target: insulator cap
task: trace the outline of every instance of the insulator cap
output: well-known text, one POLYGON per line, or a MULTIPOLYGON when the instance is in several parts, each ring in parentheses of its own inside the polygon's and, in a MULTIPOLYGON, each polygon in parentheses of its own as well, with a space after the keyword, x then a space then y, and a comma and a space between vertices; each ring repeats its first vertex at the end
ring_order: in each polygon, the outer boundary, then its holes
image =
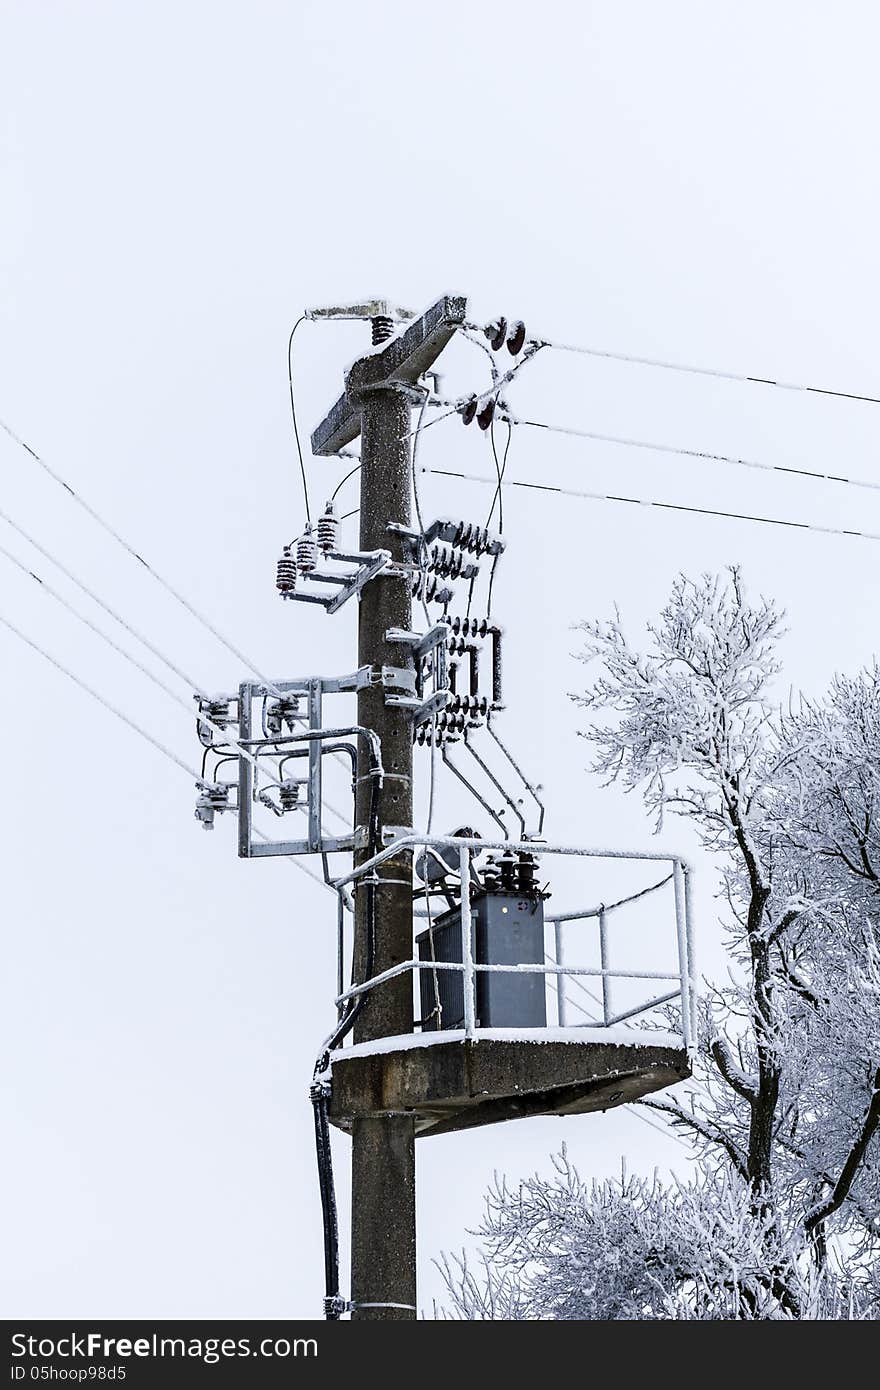
POLYGON ((293 695, 267 702, 265 711, 266 727, 271 733, 279 735, 285 725, 292 731, 299 713, 299 696, 293 695))
POLYGON ((318 560, 318 545, 309 525, 297 542, 296 551, 296 567, 298 572, 303 575, 311 573, 317 568, 318 560))
POLYGON ((486 431, 491 426, 495 411, 496 406, 496 402, 490 399, 476 415, 477 422, 481 430, 486 431))
POLYGON ((498 351, 504 343, 507 332, 507 321, 503 316, 486 326, 484 333, 493 351, 498 351))
POLYGON ((371 327, 372 345, 377 346, 391 338, 394 332, 394 320, 388 315, 376 315, 371 320, 371 327))
POLYGON ((326 555, 336 549, 339 519, 335 512, 334 504, 332 500, 326 504, 325 511, 318 520, 316 530, 317 545, 320 551, 326 555))
POLYGON ((296 563, 291 554, 291 546, 285 546, 282 555, 277 562, 276 573, 276 587, 282 597, 287 598, 295 594, 297 574, 296 563))
POLYGON ((473 421, 476 415, 478 406, 478 398, 474 393, 461 409, 461 416, 462 420, 465 425, 470 425, 473 421))
POLYGON ((521 352, 525 342, 526 332, 524 321, 518 320, 511 324, 507 339, 507 346, 508 350, 512 356, 516 356, 521 352))
POLYGON ((286 812, 294 810, 299 805, 300 789, 300 782, 291 778, 287 778, 281 781, 279 789, 279 799, 282 811, 286 812))

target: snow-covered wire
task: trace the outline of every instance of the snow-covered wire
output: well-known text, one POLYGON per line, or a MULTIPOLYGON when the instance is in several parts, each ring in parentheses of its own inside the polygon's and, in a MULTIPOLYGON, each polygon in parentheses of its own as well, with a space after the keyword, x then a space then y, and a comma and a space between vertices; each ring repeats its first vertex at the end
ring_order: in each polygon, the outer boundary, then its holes
MULTIPOLYGON (((583 500, 623 503, 672 511, 764 524, 841 537, 880 541, 880 533, 846 528, 838 528, 784 519, 737 513, 658 500, 586 491, 545 483, 538 483, 505 478, 503 486, 542 491, 554 495, 571 497, 583 500)), ((441 469, 425 469, 429 473, 495 486, 496 480, 488 476, 441 469)))
MULTIPOLYGON (((502 387, 513 379, 533 358, 542 344, 534 344, 507 371, 496 378, 491 386, 476 395, 478 406, 485 405, 502 387)), ((422 426, 416 426, 420 433, 431 428, 454 415, 460 414, 462 407, 472 401, 473 393, 451 400, 428 393, 427 402, 429 406, 441 408, 445 407, 442 414, 422 426)), ((404 440, 413 439, 417 431, 413 428, 400 437, 404 440)))
MULTIPOLYGON (((323 877, 303 863, 300 856, 283 856, 283 862, 290 864, 322 887, 328 888, 335 895, 336 891, 323 877)), ((271 837, 256 827, 252 827, 254 835, 265 842, 271 843, 271 837)))
MULTIPOLYGON (((19 570, 38 584, 42 590, 152 682, 189 715, 193 712, 190 704, 151 670, 105 632, 85 614, 78 609, 43 577, 32 570, 9 550, 0 543, 0 553, 19 570)), ((277 786, 282 785, 251 752, 229 736, 228 732, 202 711, 199 715, 199 722, 206 725, 222 736, 224 745, 234 748, 239 756, 243 757, 270 782, 277 786)))
POLYGON ((65 577, 145 648, 201 698, 207 701, 210 697, 195 679, 156 646, 153 642, 130 623, 127 619, 45 547, 28 531, 16 521, 4 510, 0 509, 0 519, 37 551, 41 556, 51 562, 65 577))
POLYGON ((508 412, 502 412, 502 416, 510 425, 543 430, 598 442, 662 453, 761 471, 795 475, 821 481, 828 481, 858 488, 880 491, 880 482, 783 465, 776 465, 730 455, 587 430, 516 417, 508 412))
POLYGON ((485 526, 488 531, 491 526, 497 504, 499 515, 499 521, 498 532, 499 536, 503 535, 503 516, 502 485, 506 470, 509 452, 513 431, 513 426, 509 421, 505 421, 508 426, 508 434, 503 455, 503 460, 499 462, 498 454, 494 434, 494 427, 495 423, 493 419, 490 425, 490 441, 497 479, 497 485, 485 526))
POLYGON ((25 634, 6 617, 0 613, 0 621, 6 628, 89 695, 173 762, 193 779, 197 785, 207 787, 211 785, 200 772, 188 764, 162 742, 140 725, 122 710, 101 694, 34 640, 25 634))
POLYGON ((692 365, 664 359, 641 356, 578 345, 560 343, 544 339, 539 346, 563 352, 584 355, 596 358, 708 377, 740 383, 761 384, 784 390, 799 391, 864 402, 880 404, 880 397, 848 391, 838 390, 766 377, 692 365))
POLYGON ((230 641, 152 565, 79 493, 4 421, 0 419, 0 426, 11 439, 30 456, 32 460, 86 512, 98 526, 102 529, 148 572, 154 580, 180 604, 194 618, 201 624, 276 697, 281 697, 281 693, 259 668, 230 641))
MULTIPOLYGON (((52 564, 77 588, 118 624, 204 701, 210 701, 210 695, 192 676, 179 666, 112 606, 47 549, 28 531, 0 508, 0 519, 52 564)), ((38 583, 60 603, 111 646, 191 714, 192 708, 158 677, 75 608, 40 576, 36 574, 5 548, 0 547, 3 554, 38 583)), ((324 798, 324 806, 344 823, 348 824, 348 818, 324 798)), ((225 732, 203 714, 200 719, 219 732, 225 732)), ((242 748, 241 753, 257 766, 252 755, 242 748)), ((226 734, 225 742, 239 748, 226 734)))
POLYGON ((296 413, 292 369, 292 348, 294 336, 297 329, 307 316, 302 314, 294 324, 289 336, 287 351, 287 357, 291 414, 303 489, 307 523, 311 526, 311 518, 308 485, 299 432, 296 413))
MULTIPOLYGON (((426 394, 421 404, 413 440, 411 459, 411 470, 414 502, 420 535, 420 561, 424 561, 425 537, 425 529, 419 489, 419 471, 417 465, 418 447, 423 425, 424 415, 430 398, 426 394)), ((434 809, 436 772, 436 747, 437 719, 435 714, 432 718, 432 734, 430 750, 429 795, 425 833, 430 835, 432 829, 434 809)), ((426 572, 423 568, 420 578, 419 595, 427 626, 431 626, 430 614, 424 597, 426 572)))
MULTIPOLYGON (((193 779, 197 786, 210 787, 211 783, 204 779, 199 771, 189 765, 161 741, 91 686, 34 640, 28 636, 1 613, 0 623, 106 709, 165 756, 193 779)), ((314 872, 294 858, 286 857, 285 861, 335 893, 334 889, 314 872)), ((261 831, 255 828, 255 834, 264 841, 270 838, 261 831)))
POLYGON ((358 473, 361 467, 361 463, 359 460, 356 465, 345 475, 337 485, 330 497, 330 501, 334 501, 345 484, 358 473))
MULTIPOLYGON (((118 534, 22 439, 0 419, 0 427, 46 471, 104 529, 129 553, 143 565, 164 588, 169 592, 229 650, 276 698, 284 698, 282 692, 254 664, 226 639, 180 595, 118 534)), ((47 559, 80 590, 159 660, 204 701, 211 698, 196 680, 170 658, 97 593, 87 585, 8 514, 0 508, 0 518, 47 559)), ((344 823, 348 824, 348 818, 324 798, 323 805, 344 823)))

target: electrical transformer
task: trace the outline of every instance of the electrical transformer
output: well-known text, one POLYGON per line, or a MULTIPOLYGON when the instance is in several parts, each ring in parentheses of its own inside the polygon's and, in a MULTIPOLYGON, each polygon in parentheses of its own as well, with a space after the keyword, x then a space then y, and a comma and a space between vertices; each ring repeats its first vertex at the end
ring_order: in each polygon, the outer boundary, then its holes
MULTIPOLYGON (((544 897, 537 891, 528 893, 494 888, 487 890, 474 888, 471 899, 473 961, 478 964, 544 964, 544 897)), ((546 1026, 545 978, 542 973, 476 972, 476 1025, 483 1028, 506 1027, 538 1028, 546 1026)), ((463 974, 457 970, 419 971, 422 1027, 427 1030, 462 1028, 464 1021, 464 997, 463 974), (441 1019, 438 1023, 436 1004, 439 996, 441 1019)), ((440 914, 417 939, 420 961, 462 963, 461 916, 459 907, 440 914)))

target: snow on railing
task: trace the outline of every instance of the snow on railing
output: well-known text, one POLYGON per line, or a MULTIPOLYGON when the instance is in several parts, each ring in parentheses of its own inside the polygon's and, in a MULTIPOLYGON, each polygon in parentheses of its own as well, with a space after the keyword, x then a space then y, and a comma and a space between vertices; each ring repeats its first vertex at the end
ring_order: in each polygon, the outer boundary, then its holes
POLYGON ((558 1026, 564 1028, 584 1026, 570 1023, 572 1000, 566 985, 587 976, 601 981, 602 998, 590 995, 601 1008, 601 1017, 595 1019, 575 1003, 593 1028, 610 1029, 678 1000, 683 1044, 689 1051, 695 1043, 697 997, 690 865, 682 856, 659 852, 598 849, 530 841, 489 841, 473 838, 411 834, 397 840, 332 883, 340 894, 388 860, 404 851, 422 850, 433 856, 442 850, 458 851, 462 962, 408 959, 347 990, 342 989, 343 934, 339 933, 339 986, 335 1002, 340 1012, 352 1000, 402 974, 424 970, 461 972, 464 980, 464 1037, 477 1039, 481 1032, 476 1020, 476 979, 481 972, 542 975, 556 994, 558 1026), (555 960, 547 955, 543 964, 506 964, 474 961, 471 908, 471 860, 484 851, 561 856, 667 864, 671 872, 651 885, 616 901, 544 916, 545 925, 552 926, 555 939, 555 960), (664 888, 671 882, 673 886, 677 969, 664 971, 613 968, 608 917, 664 888), (598 968, 566 964, 566 927, 597 919, 600 963, 598 968), (657 981, 671 987, 617 1012, 613 1002, 613 981, 657 981))

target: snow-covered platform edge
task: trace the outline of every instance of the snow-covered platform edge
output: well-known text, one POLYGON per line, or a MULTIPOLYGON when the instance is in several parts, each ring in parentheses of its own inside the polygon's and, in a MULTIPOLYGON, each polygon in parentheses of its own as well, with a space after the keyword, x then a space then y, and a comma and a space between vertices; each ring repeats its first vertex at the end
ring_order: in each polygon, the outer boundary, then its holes
MULTIPOLYGON (((553 1027, 522 1029, 510 1028, 478 1029, 470 1040, 475 1043, 482 1041, 611 1045, 645 1049, 662 1048, 685 1051, 685 1043, 681 1034, 657 1030, 639 1030, 617 1025, 610 1027, 579 1027, 567 1028, 553 1027)), ((468 1041, 464 1031, 451 1029, 383 1038, 342 1048, 331 1054, 331 1063, 357 1057, 404 1051, 429 1046, 468 1041)))

